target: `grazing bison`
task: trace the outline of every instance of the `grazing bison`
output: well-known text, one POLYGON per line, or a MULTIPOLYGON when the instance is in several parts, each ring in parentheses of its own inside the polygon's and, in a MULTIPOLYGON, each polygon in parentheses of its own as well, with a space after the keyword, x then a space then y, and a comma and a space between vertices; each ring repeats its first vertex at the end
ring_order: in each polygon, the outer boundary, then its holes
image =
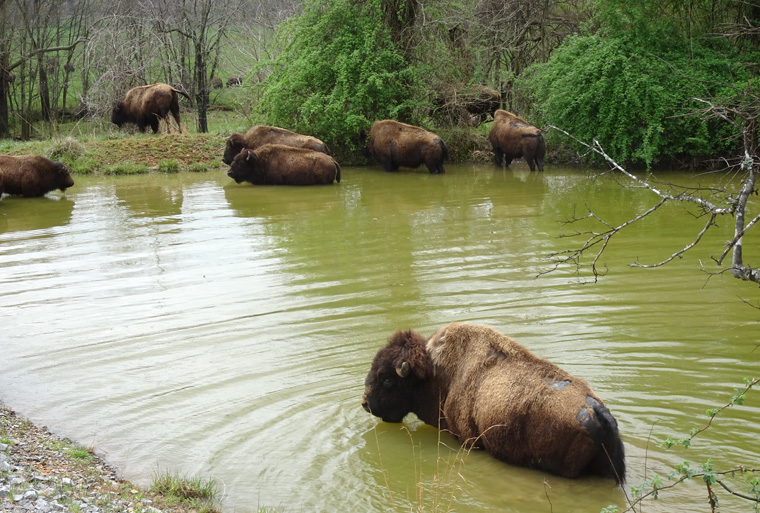
POLYGON ((511 163, 512 159, 524 157, 531 171, 534 171, 536 164, 541 172, 543 171, 543 161, 545 153, 545 145, 544 138, 540 129, 530 125, 525 121, 510 112, 500 109, 495 112, 493 125, 489 134, 489 138, 494 154, 494 163, 500 167, 503 158, 507 166, 511 163))
POLYGON ((30 197, 42 196, 51 191, 58 189, 64 191, 68 188, 73 186, 74 182, 68 170, 62 163, 53 161, 41 156, 14 156, 0 155, 0 182, 5 193, 30 197))
POLYGON ((222 89, 224 85, 222 80, 221 78, 217 76, 213 76, 210 81, 210 86, 213 90, 222 89))
POLYGON ((240 76, 229 76, 226 82, 226 86, 229 87, 238 87, 242 86, 242 77, 240 76))
POLYGON ((159 129, 159 122, 162 118, 167 124, 167 131, 171 131, 169 112, 173 115, 180 133, 182 132, 180 121, 178 98, 177 93, 181 94, 192 101, 190 97, 185 93, 166 84, 159 83, 132 88, 128 91, 124 100, 115 105, 110 120, 120 128, 125 123, 135 123, 141 132, 145 131, 146 126, 150 126, 155 134, 159 129))
POLYGON ((335 181, 340 182, 340 167, 334 159, 324 153, 303 148, 297 148, 276 144, 266 144, 255 150, 244 149, 233 160, 227 175, 238 183, 246 181, 256 185, 308 185, 331 184, 335 181))
POLYGON ((325 143, 315 137, 299 134, 282 128, 263 125, 256 125, 249 129, 244 135, 238 134, 233 134, 228 138, 222 160, 225 164, 230 165, 237 154, 244 149, 249 149, 254 150, 265 144, 279 144, 299 148, 303 148, 321 152, 330 155, 329 149, 325 143))
POLYGON ((381 120, 374 122, 370 130, 370 136, 366 146, 369 152, 382 166, 386 172, 394 171, 401 167, 416 168, 422 164, 426 165, 431 174, 444 174, 443 162, 448 159, 448 150, 442 139, 435 134, 419 127, 402 123, 392 120, 381 120))
POLYGON ((387 422, 400 422, 408 412, 413 412, 424 422, 449 432, 466 447, 482 448, 504 462, 537 469, 570 478, 591 474, 614 478, 620 484, 625 478, 624 448, 618 432, 617 422, 601 400, 583 379, 574 377, 546 360, 539 358, 510 338, 488 327, 453 322, 440 329, 428 340, 413 330, 396 332, 376 355, 366 380, 362 405, 369 412, 387 422))

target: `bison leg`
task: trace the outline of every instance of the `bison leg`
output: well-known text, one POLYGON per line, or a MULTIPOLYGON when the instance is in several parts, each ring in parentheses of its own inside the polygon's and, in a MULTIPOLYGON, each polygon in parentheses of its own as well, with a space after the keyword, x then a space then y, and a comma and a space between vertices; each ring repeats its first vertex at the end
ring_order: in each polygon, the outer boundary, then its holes
POLYGON ((503 153, 499 148, 494 147, 493 149, 494 157, 494 163, 497 167, 501 167, 503 159, 504 154, 503 153))

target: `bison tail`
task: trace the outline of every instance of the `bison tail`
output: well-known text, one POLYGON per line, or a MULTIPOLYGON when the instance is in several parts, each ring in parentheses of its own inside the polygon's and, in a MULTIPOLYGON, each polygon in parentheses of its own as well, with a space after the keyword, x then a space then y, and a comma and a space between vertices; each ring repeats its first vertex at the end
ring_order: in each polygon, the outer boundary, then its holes
POLYGON ((447 147, 443 140, 439 138, 438 140, 440 144, 442 151, 442 156, 444 161, 448 161, 449 159, 449 152, 447 147))
POLYGON ((178 89, 174 88, 172 88, 173 91, 182 95, 188 99, 191 103, 192 105, 192 99, 189 95, 182 91, 178 89))
POLYGON ((594 400, 593 408, 595 415, 602 427, 602 432, 598 440, 601 444, 601 449, 591 464, 595 474, 614 478, 618 484, 623 484, 626 472, 625 461, 624 446, 619 434, 617 422, 605 405, 594 400))

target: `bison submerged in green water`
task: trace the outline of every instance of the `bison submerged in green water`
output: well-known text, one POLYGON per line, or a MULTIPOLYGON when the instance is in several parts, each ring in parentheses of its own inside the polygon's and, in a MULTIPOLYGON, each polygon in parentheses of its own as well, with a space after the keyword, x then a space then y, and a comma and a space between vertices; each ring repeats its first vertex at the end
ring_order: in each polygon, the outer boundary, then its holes
POLYGON ((590 474, 613 478, 621 484, 625 477, 624 447, 619 435, 617 422, 605 405, 584 380, 573 376, 546 360, 538 357, 510 338, 488 327, 453 322, 438 330, 428 339, 413 330, 396 332, 375 357, 366 380, 362 404, 365 410, 387 422, 401 422, 410 411, 425 423, 449 432, 465 447, 482 448, 500 460, 570 478, 590 474))

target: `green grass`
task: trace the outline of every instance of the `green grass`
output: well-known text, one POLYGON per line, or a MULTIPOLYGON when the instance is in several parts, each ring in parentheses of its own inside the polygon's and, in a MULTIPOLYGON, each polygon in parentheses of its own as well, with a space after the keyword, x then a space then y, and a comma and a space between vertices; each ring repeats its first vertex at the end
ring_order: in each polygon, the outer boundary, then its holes
POLYGON ((206 479, 199 477, 188 477, 168 472, 164 472, 155 476, 150 491, 160 494, 166 498, 168 503, 179 502, 194 509, 199 513, 214 513, 220 511, 218 504, 220 497, 217 483, 212 479, 206 479))

